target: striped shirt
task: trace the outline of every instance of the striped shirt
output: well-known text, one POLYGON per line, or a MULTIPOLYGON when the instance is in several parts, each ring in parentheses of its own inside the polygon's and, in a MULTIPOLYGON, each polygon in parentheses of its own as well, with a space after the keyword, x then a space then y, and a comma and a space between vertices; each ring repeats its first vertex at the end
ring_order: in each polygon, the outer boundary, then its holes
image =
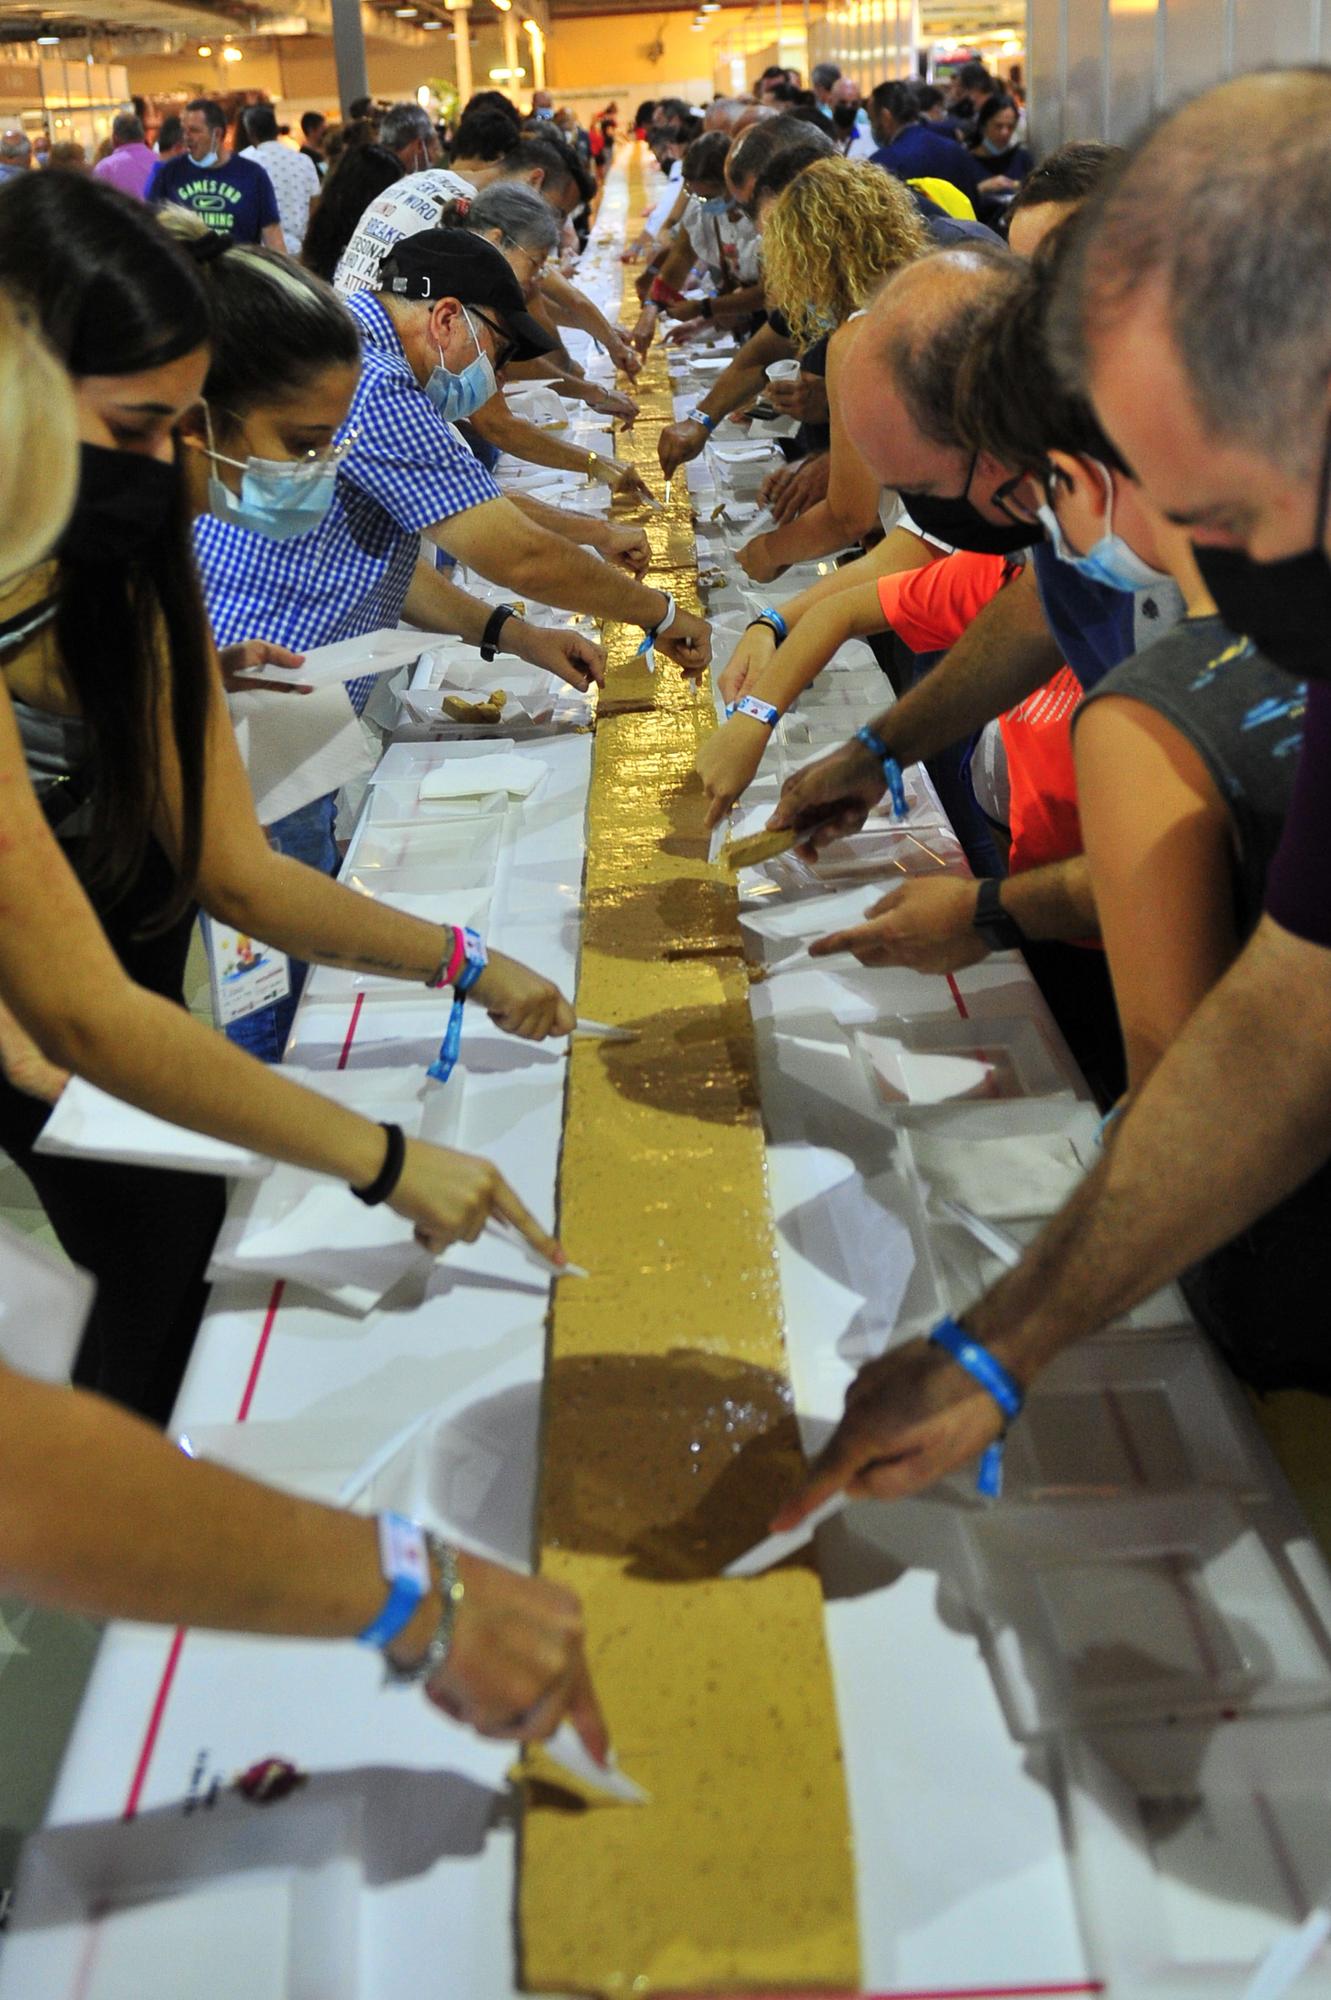
MULTIPOLYGON (((219 646, 257 637, 301 651, 400 624, 416 563, 422 531, 500 496, 498 486, 419 386, 390 317, 375 295, 361 292, 346 302, 363 334, 362 372, 346 422, 356 441, 341 463, 331 508, 325 520, 305 535, 277 541, 206 513, 194 522, 194 541, 214 635, 219 646)), ((353 705, 359 714, 375 683, 367 679, 347 683, 353 705)))

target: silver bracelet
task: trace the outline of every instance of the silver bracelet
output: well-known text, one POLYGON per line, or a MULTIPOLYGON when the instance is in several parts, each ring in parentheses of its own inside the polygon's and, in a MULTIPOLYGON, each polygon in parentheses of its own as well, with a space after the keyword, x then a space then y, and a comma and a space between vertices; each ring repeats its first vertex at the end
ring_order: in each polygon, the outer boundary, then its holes
POLYGON ((442 1605, 440 1622, 420 1658, 408 1666, 400 1666, 384 1653, 385 1683, 397 1686, 422 1684, 429 1681, 446 1660, 451 1649, 457 1613, 465 1595, 465 1589, 458 1572, 458 1551, 427 1530, 425 1540, 434 1570, 442 1605))

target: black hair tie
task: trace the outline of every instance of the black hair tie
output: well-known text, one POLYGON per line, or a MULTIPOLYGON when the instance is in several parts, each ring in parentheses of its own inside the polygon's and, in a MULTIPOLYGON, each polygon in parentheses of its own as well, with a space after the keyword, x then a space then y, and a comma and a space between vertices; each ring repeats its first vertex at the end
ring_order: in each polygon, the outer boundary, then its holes
POLYGON ((189 237, 186 246, 193 260, 200 265, 206 265, 221 257, 230 247, 229 238, 221 232, 206 228, 205 234, 189 237))

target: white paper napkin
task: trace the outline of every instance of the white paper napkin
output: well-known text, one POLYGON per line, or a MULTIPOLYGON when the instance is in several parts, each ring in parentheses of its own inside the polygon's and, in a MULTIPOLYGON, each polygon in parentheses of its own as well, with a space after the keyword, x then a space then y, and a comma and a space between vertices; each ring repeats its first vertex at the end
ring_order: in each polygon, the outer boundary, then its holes
POLYGON ((526 798, 541 780, 548 767, 542 760, 509 752, 446 761, 421 779, 419 795, 422 800, 444 800, 479 796, 495 792, 506 792, 518 798, 526 798))

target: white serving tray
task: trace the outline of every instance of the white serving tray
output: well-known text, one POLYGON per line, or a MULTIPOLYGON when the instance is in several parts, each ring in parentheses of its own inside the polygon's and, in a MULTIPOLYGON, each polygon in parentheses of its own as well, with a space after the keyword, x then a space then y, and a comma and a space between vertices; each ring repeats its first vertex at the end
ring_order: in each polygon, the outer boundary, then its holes
MULTIPOLYGON (((1074 1881, 1089 1952, 1110 1993, 1128 2000, 1244 2000, 1255 1964, 1280 1935, 1306 1918, 1331 1875, 1331 1716, 1235 1720, 1210 1728, 1145 1726, 1066 1739, 1062 1749, 1074 1881)), ((1331 1991, 1331 1948, 1327 1948, 1287 1992, 1287 2000, 1324 2000, 1331 1991)))
POLYGON ((951 1020, 937 1017, 888 1021, 874 1027, 850 1029, 850 1038, 881 1104, 889 1110, 963 1100, 993 1101, 1016 1097, 1054 1097, 1070 1092, 1073 1080, 1033 1017, 1013 1015, 951 1020))
POLYGON ((1331 1672, 1327 1635, 1309 1604, 1284 1546, 1280 1521, 1269 1510, 1244 1508, 1220 1493, 1195 1493, 1185 1496, 1047 1506, 1004 1503, 968 1517, 965 1536, 974 1585, 973 1609, 1008 1722, 1019 1740, 1088 1727, 1246 1713, 1295 1713, 1331 1706, 1331 1672))

